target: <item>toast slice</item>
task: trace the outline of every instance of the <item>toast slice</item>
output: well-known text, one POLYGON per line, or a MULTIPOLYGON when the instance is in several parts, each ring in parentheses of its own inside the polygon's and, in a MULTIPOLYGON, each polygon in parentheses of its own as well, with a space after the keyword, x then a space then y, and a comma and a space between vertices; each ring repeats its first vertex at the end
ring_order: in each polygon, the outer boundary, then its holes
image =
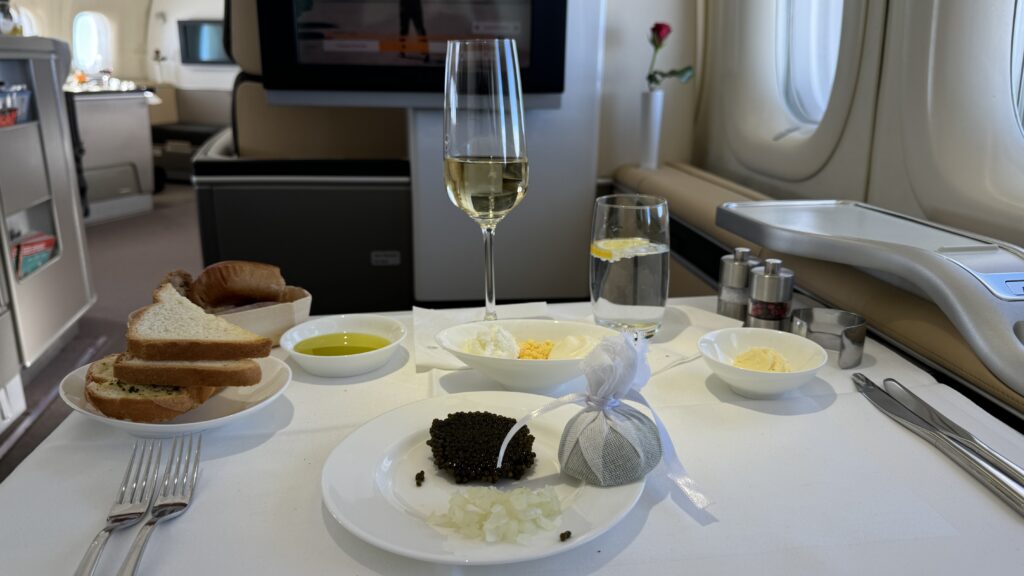
POLYGON ((151 361, 138 359, 126 354, 120 354, 113 364, 113 376, 120 380, 143 385, 186 387, 230 387, 255 385, 261 380, 262 374, 258 363, 250 359, 221 361, 151 361))
POLYGON ((197 387, 183 388, 131 384, 118 379, 114 374, 114 363, 118 355, 114 354, 103 358, 93 363, 87 371, 85 389, 85 395, 89 403, 104 415, 117 419, 149 423, 165 422, 193 409, 200 405, 217 392, 219 388, 207 387, 197 387))
POLYGON ((135 311, 129 316, 127 338, 127 353, 137 359, 157 361, 238 360, 268 356, 272 346, 271 340, 234 325, 219 317, 209 314, 178 292, 172 284, 164 283, 154 293, 154 304, 135 311))

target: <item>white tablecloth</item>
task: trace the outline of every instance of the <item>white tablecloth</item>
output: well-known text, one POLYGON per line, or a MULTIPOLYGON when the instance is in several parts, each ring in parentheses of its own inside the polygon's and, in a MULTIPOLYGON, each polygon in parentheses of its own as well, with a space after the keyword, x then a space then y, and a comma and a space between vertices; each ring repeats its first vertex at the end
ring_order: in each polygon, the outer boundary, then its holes
MULTIPOLYGON (((836 368, 834 351, 820 377, 786 399, 753 402, 735 395, 698 360, 655 377, 643 392, 665 421, 688 472, 715 501, 707 517, 692 518, 671 500, 678 497, 662 474, 652 473, 637 506, 609 533, 566 554, 522 564, 476 569, 428 565, 378 550, 348 533, 327 514, 320 497, 320 469, 329 452, 358 425, 392 408, 430 396, 466 389, 500 389, 473 372, 416 372, 410 338, 405 352, 378 373, 342 381, 309 376, 292 363, 295 379, 284 395, 261 412, 230 426, 205 434, 202 475, 192 508, 185 515, 159 527, 143 561, 145 574, 239 574, 247 576, 297 574, 654 574, 1018 574, 1024 564, 1024 521, 936 450, 885 416, 854 391, 849 374, 836 368)), ((0 486, 0 575, 71 574, 103 520, 124 468, 131 437, 74 413, 0 486)), ((877 342, 869 340, 861 370, 877 382, 891 375, 1013 460, 1024 463, 1024 438, 877 342)), ((96 574, 114 573, 135 535, 134 529, 113 534, 96 574)), ((551 313, 585 317, 588 305, 550 305, 551 313)), ((710 309, 713 298, 674 301, 710 309)), ((412 327, 409 313, 398 316, 412 327)))

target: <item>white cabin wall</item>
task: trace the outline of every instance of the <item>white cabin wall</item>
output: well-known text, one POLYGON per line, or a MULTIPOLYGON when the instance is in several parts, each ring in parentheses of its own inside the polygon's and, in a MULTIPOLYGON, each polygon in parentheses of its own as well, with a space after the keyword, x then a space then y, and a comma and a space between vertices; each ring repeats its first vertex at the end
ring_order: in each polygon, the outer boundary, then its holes
POLYGON ((73 17, 81 11, 93 11, 101 13, 109 19, 112 25, 113 57, 113 69, 115 76, 126 79, 143 80, 147 79, 146 21, 149 5, 146 0, 20 0, 16 5, 28 8, 37 19, 40 29, 40 35, 58 39, 70 43, 73 17))
MULTIPOLYGON (((603 79, 601 86, 599 157, 599 176, 610 176, 620 165, 640 162, 640 109, 641 95, 646 89, 646 76, 652 49, 648 41, 650 28, 656 22, 667 22, 673 29, 658 57, 657 68, 663 70, 693 65, 700 76, 698 64, 698 3, 704 0, 607 0, 603 79)), ((661 161, 686 161, 690 159, 698 91, 694 80, 684 85, 673 79, 661 83, 665 93, 664 113, 659 154, 661 161)))
POLYGON ((66 33, 61 26, 65 18, 64 14, 67 10, 68 0, 22 0, 14 4, 20 8, 28 9, 35 19, 38 29, 38 36, 56 38, 67 41, 70 34, 70 26, 66 33))
POLYGON ((172 84, 182 89, 217 90, 231 90, 235 78, 239 72, 239 67, 232 65, 185 65, 181 63, 181 57, 177 21, 199 19, 222 20, 224 16, 224 2, 216 0, 153 0, 147 23, 149 40, 147 44, 148 72, 149 78, 156 82, 172 84), (168 59, 159 65, 152 61, 152 55, 157 48, 168 59))

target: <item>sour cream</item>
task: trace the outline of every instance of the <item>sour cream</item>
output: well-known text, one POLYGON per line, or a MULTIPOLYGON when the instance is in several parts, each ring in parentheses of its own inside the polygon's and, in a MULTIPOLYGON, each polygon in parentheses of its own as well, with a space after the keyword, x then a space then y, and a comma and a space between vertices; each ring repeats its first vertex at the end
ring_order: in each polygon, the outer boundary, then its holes
POLYGON ((466 353, 501 358, 517 358, 519 354, 519 347, 514 336, 504 328, 497 326, 492 326, 481 330, 473 337, 463 343, 462 348, 466 353))

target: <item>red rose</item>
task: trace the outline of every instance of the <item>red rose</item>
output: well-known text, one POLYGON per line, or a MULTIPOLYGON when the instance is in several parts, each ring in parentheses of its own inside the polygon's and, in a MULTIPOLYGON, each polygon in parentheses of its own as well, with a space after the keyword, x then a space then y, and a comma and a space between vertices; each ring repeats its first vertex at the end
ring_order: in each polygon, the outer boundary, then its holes
POLYGON ((660 48, 665 40, 671 32, 671 28, 669 24, 661 22, 658 22, 653 25, 651 29, 651 34, 650 43, 656 48, 660 48))

